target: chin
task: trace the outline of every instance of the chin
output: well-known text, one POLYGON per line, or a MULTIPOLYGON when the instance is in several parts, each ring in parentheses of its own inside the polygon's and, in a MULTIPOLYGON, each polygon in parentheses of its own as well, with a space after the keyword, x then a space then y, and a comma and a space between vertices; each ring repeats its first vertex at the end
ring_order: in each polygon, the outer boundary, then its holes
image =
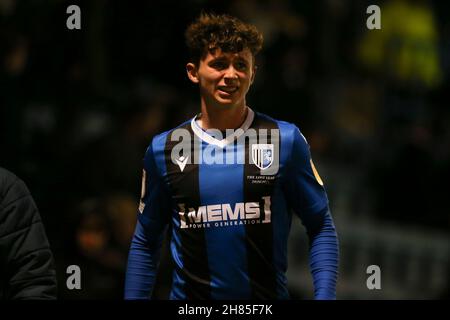
POLYGON ((219 101, 221 100, 217 101, 217 105, 221 108, 228 109, 230 109, 237 105, 238 104, 234 101, 219 101))
POLYGON ((239 101, 236 99, 226 99, 218 97, 218 98, 214 99, 216 100, 216 104, 222 107, 226 108, 230 108, 235 106, 239 104, 239 101))

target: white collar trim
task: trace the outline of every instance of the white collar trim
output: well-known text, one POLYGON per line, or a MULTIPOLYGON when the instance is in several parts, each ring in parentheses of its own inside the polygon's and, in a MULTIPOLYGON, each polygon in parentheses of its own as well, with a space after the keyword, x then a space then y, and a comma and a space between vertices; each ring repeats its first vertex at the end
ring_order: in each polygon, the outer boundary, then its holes
POLYGON ((247 107, 248 111, 247 116, 245 120, 242 125, 238 129, 234 130, 234 133, 228 136, 221 140, 216 139, 206 132, 200 127, 196 121, 197 115, 191 121, 191 126, 194 133, 202 140, 210 144, 215 145, 221 148, 225 148, 229 144, 231 143, 245 132, 249 128, 252 123, 254 119, 254 114, 253 110, 249 107, 247 107))

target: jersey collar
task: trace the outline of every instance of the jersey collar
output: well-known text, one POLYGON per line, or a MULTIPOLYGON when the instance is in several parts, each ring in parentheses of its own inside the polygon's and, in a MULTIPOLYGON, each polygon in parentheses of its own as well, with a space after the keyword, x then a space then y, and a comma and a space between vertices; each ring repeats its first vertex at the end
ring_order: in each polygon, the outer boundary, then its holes
POLYGON ((202 140, 210 144, 215 145, 221 148, 225 148, 229 144, 231 143, 240 136, 245 133, 246 130, 250 127, 252 123, 254 118, 254 114, 253 110, 248 106, 248 111, 246 119, 238 129, 235 129, 233 133, 221 140, 215 138, 209 134, 200 127, 197 122, 197 115, 191 121, 191 126, 194 133, 202 140))

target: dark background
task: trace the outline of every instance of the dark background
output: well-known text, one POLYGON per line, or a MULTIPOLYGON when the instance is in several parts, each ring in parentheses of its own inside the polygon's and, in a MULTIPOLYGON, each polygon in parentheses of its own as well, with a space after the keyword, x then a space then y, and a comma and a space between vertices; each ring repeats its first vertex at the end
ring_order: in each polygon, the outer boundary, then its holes
MULTIPOLYGON (((449 297, 450 267, 450 210, 448 206, 450 170, 450 5, 443 1, 380 1, 376 2, 343 0, 301 1, 294 0, 236 1, 74 1, 0 0, 0 165, 14 172, 26 182, 40 210, 54 254, 58 274, 60 299, 121 299, 128 248, 135 223, 141 180, 141 160, 153 135, 173 127, 193 116, 199 109, 198 92, 185 75, 187 54, 184 42, 184 29, 203 10, 232 14, 256 25, 265 35, 265 45, 257 60, 258 72, 247 101, 253 109, 296 124, 308 140, 316 166, 325 182, 340 239, 341 258, 338 299, 429 299, 449 297), (82 271, 82 290, 66 290, 66 267, 72 264, 78 264, 82 271), (369 290, 366 286, 366 267, 373 264, 381 266, 382 290, 369 290), (68 30, 66 7, 75 3, 81 7, 81 30, 68 30), (381 7, 381 30, 368 30, 366 9, 372 3, 381 7)), ((307 245, 302 226, 297 220, 293 225, 289 253, 289 282, 293 298, 312 298, 312 287, 307 268, 307 245)), ((155 291, 155 298, 164 298, 167 292, 164 272, 155 291)))

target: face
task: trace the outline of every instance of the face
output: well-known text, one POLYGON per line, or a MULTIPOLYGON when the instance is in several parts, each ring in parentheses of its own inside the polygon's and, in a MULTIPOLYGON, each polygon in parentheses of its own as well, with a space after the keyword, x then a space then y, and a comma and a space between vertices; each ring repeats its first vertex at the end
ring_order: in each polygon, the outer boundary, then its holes
POLYGON ((225 107, 232 107, 245 106, 245 97, 254 79, 255 73, 255 68, 252 54, 248 48, 238 53, 234 53, 222 52, 219 48, 212 53, 208 52, 205 58, 200 60, 199 67, 192 63, 187 63, 187 68, 188 76, 192 82, 199 84, 201 96, 206 104, 225 107))

